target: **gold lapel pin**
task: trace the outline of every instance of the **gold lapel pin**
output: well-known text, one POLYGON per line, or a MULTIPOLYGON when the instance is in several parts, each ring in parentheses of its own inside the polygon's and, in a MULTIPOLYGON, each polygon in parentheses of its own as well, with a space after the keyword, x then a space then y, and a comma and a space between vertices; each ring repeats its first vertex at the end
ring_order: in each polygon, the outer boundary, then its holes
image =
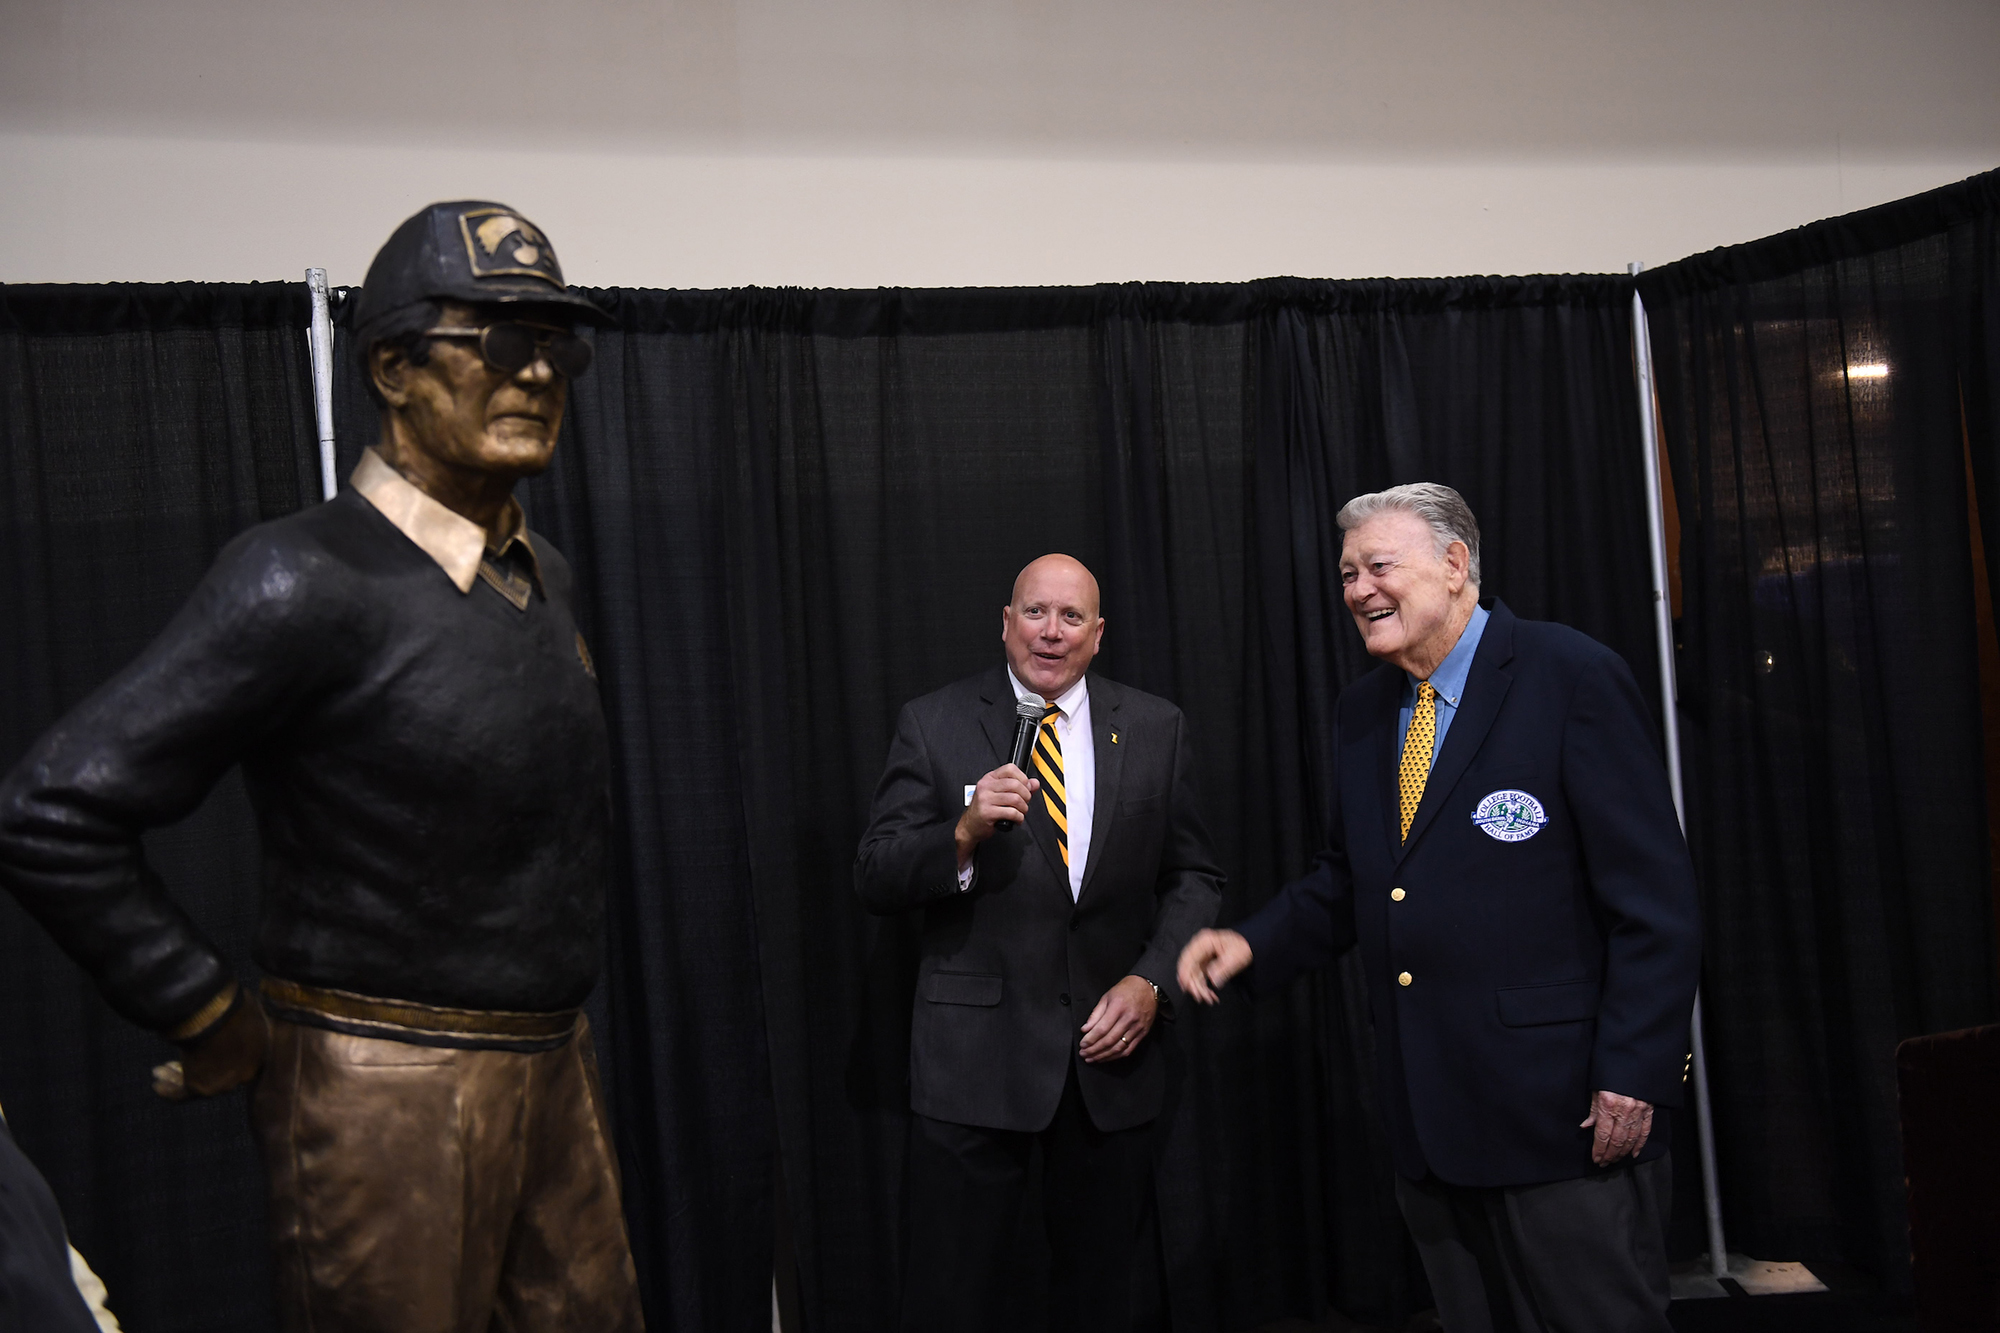
POLYGON ((1111 740, 1113 744, 1117 744, 1119 740, 1118 732, 1117 734, 1114 730, 1111 734, 1111 740))

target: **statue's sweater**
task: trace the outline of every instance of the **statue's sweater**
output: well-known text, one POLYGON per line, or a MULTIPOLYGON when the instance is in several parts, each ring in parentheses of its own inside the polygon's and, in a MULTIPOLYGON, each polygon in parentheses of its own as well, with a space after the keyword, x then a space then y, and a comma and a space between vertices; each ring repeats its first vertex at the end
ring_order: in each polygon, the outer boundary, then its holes
POLYGON ((189 815, 231 765, 240 763, 261 831, 264 883, 255 960, 268 975, 377 997, 476 1009, 551 1011, 580 1005, 598 974, 610 797, 607 736, 596 681, 572 616, 570 567, 548 543, 531 534, 544 584, 520 611, 483 579, 462 594, 436 563, 361 496, 345 489, 332 501, 249 530, 230 543, 173 622, 135 661, 50 729, 0 785, 0 880, 94 978, 114 1008, 138 1023, 164 1032, 185 1021, 223 988, 233 970, 168 893, 143 856, 141 831, 189 815))

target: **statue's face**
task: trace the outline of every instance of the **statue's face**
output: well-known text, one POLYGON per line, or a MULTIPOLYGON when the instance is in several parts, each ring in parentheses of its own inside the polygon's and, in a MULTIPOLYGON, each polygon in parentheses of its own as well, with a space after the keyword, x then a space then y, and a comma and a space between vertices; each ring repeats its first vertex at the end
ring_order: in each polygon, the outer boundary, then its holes
MULTIPOLYGON (((373 369, 391 411, 402 418, 405 439, 446 466, 518 478, 542 473, 553 457, 569 383, 542 354, 517 371, 506 371, 487 364, 477 339, 464 337, 431 338, 428 362, 418 366, 390 349, 379 349, 373 369)), ((534 323, 533 317, 496 308, 446 301, 437 327, 469 329, 508 320, 534 323)))

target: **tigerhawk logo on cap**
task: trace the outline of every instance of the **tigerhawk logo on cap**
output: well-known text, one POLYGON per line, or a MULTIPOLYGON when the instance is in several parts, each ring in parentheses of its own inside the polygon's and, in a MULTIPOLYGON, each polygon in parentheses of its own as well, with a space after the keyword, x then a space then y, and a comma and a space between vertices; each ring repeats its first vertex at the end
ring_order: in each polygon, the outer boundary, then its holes
POLYGON ((461 213, 459 220, 473 277, 532 276, 548 281, 559 289, 565 287, 555 254, 546 237, 527 220, 500 208, 477 208, 461 213))

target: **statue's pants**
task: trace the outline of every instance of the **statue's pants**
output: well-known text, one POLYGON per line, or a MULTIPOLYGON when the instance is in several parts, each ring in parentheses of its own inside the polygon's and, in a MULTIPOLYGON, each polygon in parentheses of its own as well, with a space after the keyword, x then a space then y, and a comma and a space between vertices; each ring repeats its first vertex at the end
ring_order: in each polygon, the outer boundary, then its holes
POLYGON ((251 1119, 268 1169, 279 1327, 289 1333, 544 1333, 596 1330, 636 1333, 643 1328, 614 1155, 587 1024, 580 1016, 573 1035, 554 1049, 531 1052, 446 1048, 350 1034, 274 1018, 269 1058, 252 1098, 251 1119))

